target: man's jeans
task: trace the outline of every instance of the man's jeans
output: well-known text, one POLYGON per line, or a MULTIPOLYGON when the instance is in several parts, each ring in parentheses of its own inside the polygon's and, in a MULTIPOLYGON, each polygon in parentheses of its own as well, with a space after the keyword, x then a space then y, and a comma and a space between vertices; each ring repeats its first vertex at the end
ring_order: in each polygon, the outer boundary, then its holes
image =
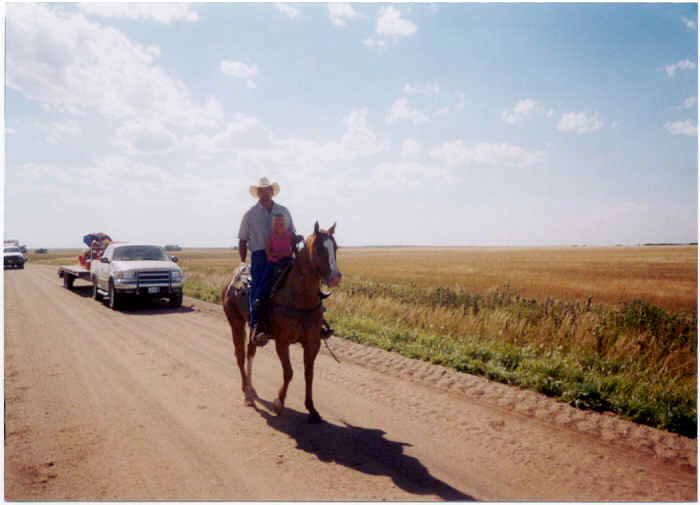
POLYGON ((254 308, 254 301, 257 300, 264 289, 264 275, 267 264, 267 258, 265 250, 260 250, 251 253, 251 287, 249 299, 250 309, 250 323, 252 328, 257 323, 258 315, 254 308))

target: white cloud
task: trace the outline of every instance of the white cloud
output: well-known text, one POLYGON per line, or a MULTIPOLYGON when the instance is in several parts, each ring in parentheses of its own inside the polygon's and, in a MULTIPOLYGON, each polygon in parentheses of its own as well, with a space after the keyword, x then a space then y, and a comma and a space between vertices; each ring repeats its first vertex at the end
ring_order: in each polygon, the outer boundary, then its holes
POLYGON ((220 131, 212 135, 198 134, 184 137, 185 144, 193 145, 201 154, 207 157, 217 153, 228 152, 240 149, 263 149, 271 146, 271 132, 256 118, 239 114, 220 131))
POLYGON ((239 115, 220 132, 213 135, 199 134, 185 137, 185 142, 195 147, 202 156, 209 157, 218 153, 236 153, 238 161, 242 164, 262 168, 273 166, 284 167, 322 167, 324 163, 342 160, 350 160, 374 154, 384 149, 376 135, 367 125, 368 109, 363 108, 352 111, 343 121, 346 128, 340 140, 322 143, 296 138, 279 139, 256 118, 239 115))
POLYGON ((392 6, 379 8, 376 26, 376 37, 370 37, 364 40, 363 44, 368 47, 375 48, 382 48, 386 47, 387 38, 397 42, 400 37, 410 36, 416 33, 418 27, 411 21, 402 17, 401 12, 396 8, 392 6))
POLYGON ((450 166, 466 164, 502 165, 516 167, 527 167, 541 162, 544 157, 543 151, 528 151, 518 146, 505 143, 496 144, 490 143, 479 143, 472 146, 466 146, 462 140, 445 142, 431 152, 433 158, 444 161, 450 166))
POLYGON ((415 125, 419 125, 428 122, 429 118, 423 113, 417 109, 411 107, 406 98, 400 97, 394 101, 389 112, 386 117, 385 120, 387 124, 392 124, 397 121, 403 120, 407 120, 411 122, 415 125))
POLYGON ((363 45, 367 47, 374 48, 382 48, 386 46, 386 41, 382 39, 369 37, 363 41, 363 45))
POLYGON ((146 20, 169 24, 173 21, 180 21, 194 22, 199 20, 198 15, 189 4, 167 3, 108 3, 82 3, 78 4, 79 8, 85 13, 109 18, 125 18, 137 20, 146 20))
POLYGON ((345 3, 330 3, 328 6, 329 16, 332 23, 336 26, 346 26, 347 22, 358 17, 359 13, 349 4, 345 3))
POLYGON ((697 106, 698 102, 698 97, 696 96, 692 96, 687 98, 686 98, 683 103, 679 106, 675 107, 678 109, 689 109, 697 106))
POLYGON ((562 115, 562 116, 556 128, 560 131, 573 131, 580 134, 593 132, 602 128, 604 124, 598 117, 597 113, 590 116, 583 112, 570 112, 562 115))
POLYGON ((75 180, 75 176, 64 168, 54 164, 34 163, 29 162, 21 166, 20 171, 21 177, 28 179, 32 185, 37 182, 49 186, 56 186, 64 184, 72 184, 75 180))
POLYGON ((48 131, 46 137, 47 142, 54 144, 60 144, 67 138, 77 136, 80 130, 78 123, 72 120, 51 122, 47 127, 48 131))
POLYGON ((153 46, 144 46, 131 41, 116 29, 88 21, 81 13, 69 13, 59 6, 35 4, 13 4, 7 8, 6 25, 6 86, 23 94, 26 98, 46 104, 48 108, 70 112, 78 112, 94 109, 108 116, 123 119, 137 117, 158 117, 161 122, 188 128, 214 127, 222 116, 221 107, 217 100, 210 98, 202 105, 193 102, 185 85, 154 64, 159 52, 153 46))
POLYGON ((376 33, 383 36, 394 37, 394 38, 413 35, 417 30, 417 26, 411 21, 402 17, 399 10, 392 6, 380 8, 376 26, 376 33))
POLYGON ((459 93, 457 98, 456 103, 444 106, 437 109, 433 116, 438 117, 443 116, 453 112, 460 112, 464 109, 465 105, 465 97, 464 93, 459 93))
POLYGON ((163 152, 168 150, 175 145, 176 137, 173 133, 161 124, 156 121, 139 118, 127 122, 120 127, 117 131, 117 144, 125 147, 129 153, 150 153, 163 152))
POLYGON ((258 68, 254 65, 249 65, 245 63, 237 61, 233 61, 223 60, 220 65, 220 70, 225 74, 241 79, 245 79, 248 87, 255 88, 256 86, 255 81, 251 78, 258 74, 258 68))
POLYGON ((693 30, 697 29, 697 24, 696 20, 692 20, 687 18, 683 16, 682 18, 681 18, 684 25, 688 30, 693 30))
POLYGON ((368 108, 360 108, 352 111, 345 119, 346 131, 341 139, 340 146, 342 150, 359 155, 368 155, 376 153, 384 148, 379 144, 376 134, 367 125, 368 108))
POLYGON ((507 123, 514 124, 522 120, 536 109, 537 105, 536 101, 528 98, 519 101, 509 110, 507 109, 502 112, 502 119, 507 123))
POLYGON ((403 92, 408 96, 420 95, 421 94, 431 96, 436 96, 440 94, 440 88, 438 82, 433 82, 422 86, 418 85, 414 85, 407 83, 404 85, 403 92))
POLYGON ((460 181, 445 168, 426 166, 414 161, 387 161, 379 164, 368 181, 368 185, 374 189, 379 188, 395 188, 399 186, 409 189, 418 189, 434 183, 437 179, 443 184, 455 184, 460 181))
POLYGON ((678 70, 691 70, 696 68, 696 63, 688 59, 684 59, 686 60, 681 60, 675 63, 671 64, 665 66, 665 70, 668 76, 672 78, 678 70))
POLYGON ((684 121, 666 122, 664 126, 671 134, 675 135, 698 136, 698 130, 697 126, 693 124, 691 120, 686 120, 684 121))
POLYGON ((421 146, 418 142, 413 139, 404 139, 402 146, 401 157, 411 157, 416 155, 421 152, 421 146))
POLYGON ((274 3, 275 8, 289 17, 293 19, 299 15, 299 10, 285 3, 274 3))

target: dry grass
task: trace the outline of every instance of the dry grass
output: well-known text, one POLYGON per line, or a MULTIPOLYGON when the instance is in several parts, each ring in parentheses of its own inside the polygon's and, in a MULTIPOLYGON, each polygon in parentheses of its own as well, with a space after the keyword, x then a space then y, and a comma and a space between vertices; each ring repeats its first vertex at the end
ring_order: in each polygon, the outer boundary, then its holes
POLYGON ((697 310, 697 246, 642 247, 473 248, 344 248, 339 250, 338 263, 344 276, 353 280, 405 285, 411 284, 421 287, 447 287, 481 293, 507 285, 522 296, 543 299, 547 297, 565 300, 586 300, 589 296, 598 304, 618 305, 622 301, 641 299, 675 312, 697 310))

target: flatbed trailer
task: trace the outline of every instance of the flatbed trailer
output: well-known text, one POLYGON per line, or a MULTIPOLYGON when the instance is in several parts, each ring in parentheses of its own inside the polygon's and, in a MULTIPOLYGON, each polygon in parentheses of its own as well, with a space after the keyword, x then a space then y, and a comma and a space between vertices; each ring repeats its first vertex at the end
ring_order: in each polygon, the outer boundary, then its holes
POLYGON ((92 280, 90 271, 81 265, 63 265, 58 267, 58 274, 59 278, 63 278, 63 284, 66 289, 72 289, 75 279, 82 279, 91 283, 92 280))

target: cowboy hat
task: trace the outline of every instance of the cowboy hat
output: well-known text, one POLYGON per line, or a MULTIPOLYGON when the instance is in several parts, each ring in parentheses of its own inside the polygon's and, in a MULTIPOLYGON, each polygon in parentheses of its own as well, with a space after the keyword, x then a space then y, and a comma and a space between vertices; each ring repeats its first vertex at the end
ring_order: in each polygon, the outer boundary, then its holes
POLYGON ((279 193, 280 189, 279 184, 275 182, 276 183, 270 183, 266 177, 261 177, 258 185, 253 185, 249 188, 251 195, 255 198, 259 198, 258 191, 260 188, 271 187, 273 188, 273 196, 275 196, 279 193))

